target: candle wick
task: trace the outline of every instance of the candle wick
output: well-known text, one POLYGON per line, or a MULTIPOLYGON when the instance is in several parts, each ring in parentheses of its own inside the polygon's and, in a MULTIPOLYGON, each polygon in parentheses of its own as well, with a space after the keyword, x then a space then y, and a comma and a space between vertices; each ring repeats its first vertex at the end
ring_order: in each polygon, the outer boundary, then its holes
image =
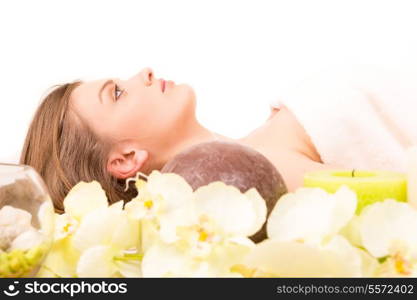
POLYGON ((354 174, 355 176, 354 172, 355 174, 355 169, 352 170, 352 175, 351 173, 352 177, 355 177, 354 174))

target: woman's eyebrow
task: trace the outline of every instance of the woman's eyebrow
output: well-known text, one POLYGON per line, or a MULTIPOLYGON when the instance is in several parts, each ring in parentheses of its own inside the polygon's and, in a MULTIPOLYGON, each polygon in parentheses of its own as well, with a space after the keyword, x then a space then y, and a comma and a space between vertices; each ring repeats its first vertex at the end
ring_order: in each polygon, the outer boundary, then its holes
POLYGON ((107 80, 102 86, 99 91, 98 94, 99 99, 102 104, 103 102, 102 93, 107 86, 109 84, 113 83, 113 80, 107 80))

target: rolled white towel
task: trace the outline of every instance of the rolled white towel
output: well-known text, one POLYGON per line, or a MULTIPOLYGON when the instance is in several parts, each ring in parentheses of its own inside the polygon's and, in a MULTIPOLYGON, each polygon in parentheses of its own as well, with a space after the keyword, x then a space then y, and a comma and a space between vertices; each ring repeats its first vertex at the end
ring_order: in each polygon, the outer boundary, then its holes
POLYGON ((313 142, 324 163, 339 165, 346 168, 391 170, 403 172, 406 168, 406 149, 411 146, 417 144, 417 121, 415 117, 417 113, 417 73, 406 71, 400 71, 386 70, 374 67, 355 66, 338 70, 327 71, 301 82, 293 88, 284 92, 272 106, 277 107, 284 105, 294 114, 313 142))

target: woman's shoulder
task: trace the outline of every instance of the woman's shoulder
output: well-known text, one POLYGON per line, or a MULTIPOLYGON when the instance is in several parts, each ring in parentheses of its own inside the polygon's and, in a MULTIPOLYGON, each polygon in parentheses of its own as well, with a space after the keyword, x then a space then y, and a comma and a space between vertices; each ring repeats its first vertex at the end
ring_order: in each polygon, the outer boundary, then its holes
POLYGON ((270 135, 273 139, 274 134, 277 139, 281 139, 284 143, 280 142, 277 146, 285 152, 286 149, 290 153, 298 153, 307 157, 314 161, 321 162, 320 156, 302 124, 299 121, 293 112, 286 106, 282 104, 281 106, 272 113, 268 122, 270 123, 269 127, 270 135))
POLYGON ((288 147, 280 147, 273 149, 266 146, 256 147, 256 150, 263 154, 276 168, 284 180, 284 181, 289 192, 295 191, 295 190, 303 185, 303 182, 305 173, 318 170, 331 169, 340 169, 340 166, 324 164, 312 159, 299 151, 288 147))

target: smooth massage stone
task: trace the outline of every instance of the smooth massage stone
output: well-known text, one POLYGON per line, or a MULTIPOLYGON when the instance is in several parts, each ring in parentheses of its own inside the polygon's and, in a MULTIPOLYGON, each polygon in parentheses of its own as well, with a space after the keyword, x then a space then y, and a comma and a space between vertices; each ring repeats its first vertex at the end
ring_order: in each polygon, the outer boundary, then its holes
POLYGON ((407 191, 406 174, 386 171, 363 171, 329 170, 323 170, 321 171, 316 171, 305 174, 304 181, 304 187, 318 187, 323 189, 330 193, 335 193, 342 185, 346 185, 351 189, 356 192, 358 200, 358 204, 356 212, 360 213, 363 208, 367 205, 372 204, 378 201, 382 201, 386 199, 394 199, 403 202, 407 200, 407 191))
MULTIPOLYGON (((195 145, 183 151, 166 163, 160 172, 179 174, 189 183, 194 190, 215 181, 221 181, 228 185, 232 185, 236 187, 243 193, 254 187, 265 200, 267 208, 268 216, 278 199, 288 191, 281 176, 277 170, 267 158, 260 153, 249 147, 236 143, 215 141, 195 145)), ((264 223, 263 228, 250 238, 254 241, 259 242, 266 238, 266 227, 264 223)))

